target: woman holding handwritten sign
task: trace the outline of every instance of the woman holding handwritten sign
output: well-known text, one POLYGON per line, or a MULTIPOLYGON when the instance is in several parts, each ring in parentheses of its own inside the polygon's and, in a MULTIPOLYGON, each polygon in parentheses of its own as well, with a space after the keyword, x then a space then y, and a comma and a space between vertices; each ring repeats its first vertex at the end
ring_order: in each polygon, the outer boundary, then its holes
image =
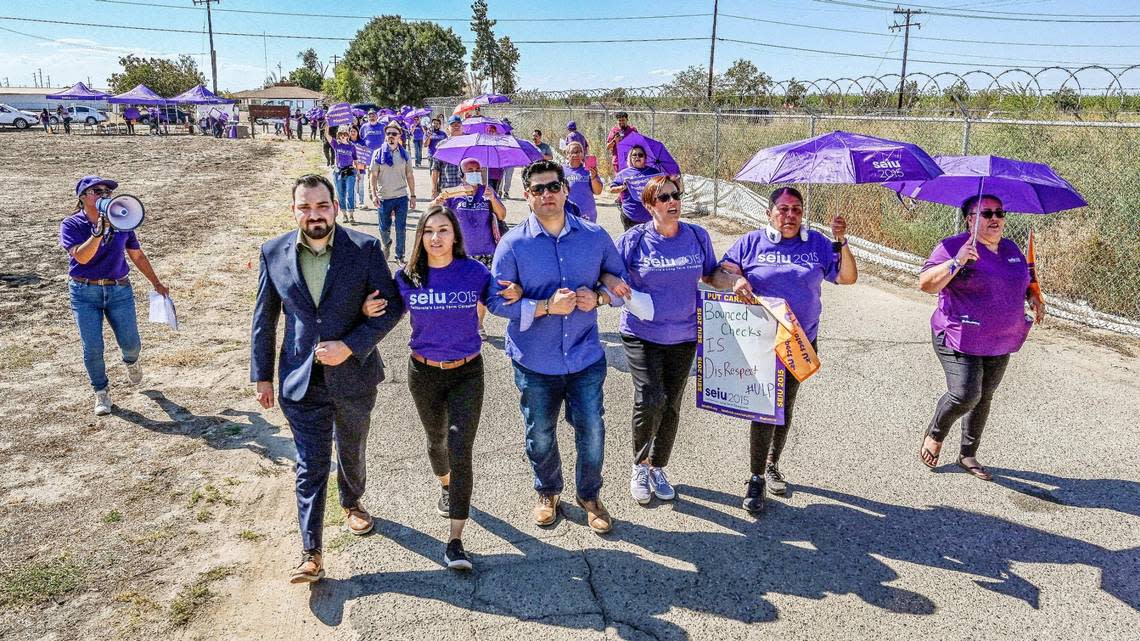
POLYGON ((626 306, 621 314, 620 330, 635 389, 632 428, 634 457, 630 485, 631 496, 640 504, 647 504, 653 494, 663 501, 675 498, 675 491, 665 471, 678 428, 681 404, 696 349, 697 326, 696 303, 696 284, 700 280, 710 281, 718 265, 708 232, 699 226, 680 221, 682 191, 676 178, 660 175, 652 177, 642 191, 641 200, 653 219, 629 229, 615 242, 629 274, 628 284, 635 290, 649 295, 652 301, 652 318, 640 318, 626 306))
MULTIPOLYGON (((799 191, 791 187, 781 187, 770 195, 769 222, 765 229, 755 230, 738 239, 726 253, 720 268, 713 280, 713 285, 720 289, 730 289, 743 300, 752 300, 755 294, 784 299, 796 316, 811 344, 815 347, 821 308, 821 287, 823 280, 843 285, 856 283, 857 267, 845 237, 846 221, 838 215, 830 223, 835 242, 803 225, 803 198, 799 191)), ((795 378, 788 376, 785 389, 784 424, 777 426, 753 421, 750 432, 750 457, 751 473, 742 507, 752 513, 763 509, 765 488, 774 495, 784 495, 788 485, 777 467, 790 428, 799 384, 795 378)))

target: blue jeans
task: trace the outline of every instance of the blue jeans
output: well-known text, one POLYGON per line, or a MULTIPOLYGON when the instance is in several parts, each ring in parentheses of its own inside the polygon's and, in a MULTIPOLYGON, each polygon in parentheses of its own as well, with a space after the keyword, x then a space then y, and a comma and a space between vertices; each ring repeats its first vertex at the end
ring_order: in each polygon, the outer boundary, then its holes
POLYGON ((565 375, 547 375, 532 371, 514 362, 515 382, 521 394, 520 405, 525 425, 525 449, 535 477, 534 489, 543 496, 560 494, 564 486, 556 433, 559 411, 564 399, 566 403, 566 419, 574 429, 577 458, 575 478, 578 497, 584 500, 597 500, 602 484, 601 472, 603 463, 605 434, 603 415, 603 386, 606 374, 606 361, 604 357, 581 371, 565 375))
POLYGON ((355 195, 355 189, 357 177, 355 171, 346 175, 337 170, 335 174, 337 196, 340 209, 345 210, 355 210, 356 206, 355 195))
POLYGON ((418 141, 414 141, 415 155, 415 166, 421 166, 423 149, 423 143, 422 139, 418 141))
POLYGON ((130 364, 137 361, 141 350, 141 341, 138 330, 133 290, 130 285, 116 286, 85 285, 69 280, 70 302, 83 345, 83 361, 94 391, 104 390, 109 385, 104 360, 103 317, 108 320, 122 354, 123 363, 130 364))
POLYGON ((391 244, 391 229, 393 225, 393 214, 395 219, 396 234, 395 245, 395 255, 397 259, 403 259, 405 254, 405 244, 407 217, 409 201, 407 196, 381 200, 379 216, 379 225, 381 237, 386 252, 391 244))

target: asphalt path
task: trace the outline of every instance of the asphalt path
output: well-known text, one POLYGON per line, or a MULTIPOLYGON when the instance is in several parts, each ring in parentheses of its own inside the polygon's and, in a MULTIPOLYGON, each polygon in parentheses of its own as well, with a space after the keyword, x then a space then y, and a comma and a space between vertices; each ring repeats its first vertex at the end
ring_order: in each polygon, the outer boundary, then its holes
MULTIPOLYGON (((476 444, 473 508, 464 541, 477 569, 462 575, 441 566, 449 522, 434 512, 438 492, 406 381, 409 328, 406 320, 380 344, 389 377, 380 389, 369 444, 369 482, 365 503, 377 518, 377 533, 328 556, 331 577, 312 588, 309 604, 314 617, 351 637, 366 639, 468 638, 629 639, 874 638, 1133 639, 1140 620, 1140 397, 1138 343, 1050 320, 1013 357, 995 400, 979 458, 996 476, 991 484, 972 478, 954 466, 959 434, 950 433, 939 469, 929 472, 917 459, 920 438, 946 382, 931 347, 928 322, 935 298, 865 272, 854 287, 825 286, 819 344, 823 370, 801 388, 795 421, 781 465, 792 486, 786 498, 771 498, 759 518, 739 508, 748 475, 747 422, 700 410, 686 401, 669 471, 678 491, 678 500, 639 506, 629 497, 631 384, 612 309, 598 314, 609 367, 605 384, 606 454, 602 498, 617 521, 612 534, 593 535, 573 499, 574 434, 565 421, 558 427, 566 486, 560 519, 550 528, 537 528, 529 515, 535 499, 510 361, 502 352, 505 320, 488 316, 485 402, 476 444)), ((528 214, 517 180, 508 208, 512 224, 528 214)), ((613 236, 621 232, 616 207, 601 206, 600 220, 613 236)), ((735 238, 710 229, 715 249, 722 253, 735 238)), ((357 229, 375 230, 375 212, 364 211, 357 229)), ((426 172, 417 169, 420 195, 428 194, 426 172)))

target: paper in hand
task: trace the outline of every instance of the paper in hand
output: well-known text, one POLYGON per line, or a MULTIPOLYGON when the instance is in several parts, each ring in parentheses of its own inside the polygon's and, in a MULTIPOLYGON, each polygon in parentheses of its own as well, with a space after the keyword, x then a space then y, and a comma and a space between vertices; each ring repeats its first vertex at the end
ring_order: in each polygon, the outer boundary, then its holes
POLYGON ((177 332, 179 328, 174 305, 171 298, 163 296, 152 290, 149 294, 149 322, 164 323, 177 332))
POLYGON ((623 305, 631 314, 644 321, 652 321, 654 317, 654 307, 652 297, 647 293, 631 289, 631 295, 624 301, 623 305))

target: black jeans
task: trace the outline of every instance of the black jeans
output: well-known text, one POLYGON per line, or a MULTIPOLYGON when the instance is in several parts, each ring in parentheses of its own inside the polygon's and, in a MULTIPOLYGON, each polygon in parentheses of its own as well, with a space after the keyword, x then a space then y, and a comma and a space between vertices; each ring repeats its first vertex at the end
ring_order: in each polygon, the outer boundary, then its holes
POLYGON ((678 428, 680 409, 696 349, 695 341, 670 345, 660 344, 623 334, 622 338, 634 385, 634 405, 632 419, 633 464, 647 460, 652 467, 665 467, 668 463, 678 428))
POLYGON ((636 225, 641 224, 629 218, 623 211, 620 214, 620 219, 623 225, 624 230, 628 230, 636 225))
POLYGON ((472 465, 472 449, 480 418, 484 392, 484 373, 483 358, 478 358, 454 369, 444 370, 409 359, 408 385, 426 434, 428 455, 433 472, 437 477, 449 474, 450 519, 468 519, 473 480, 472 465))
POLYGON ((988 416, 993 395, 1002 379, 1010 356, 975 356, 958 352, 945 346, 943 337, 932 333, 933 346, 944 370, 947 382, 947 391, 938 401, 934 415, 927 432, 934 440, 940 443, 944 440, 955 420, 962 419, 962 432, 960 450, 960 457, 972 457, 976 454, 988 416))
MULTIPOLYGON (((790 372, 786 374, 785 387, 784 425, 773 425, 755 421, 751 422, 750 437, 750 463, 751 473, 761 475, 765 473, 767 461, 778 464, 783 449, 792 423, 795 402, 797 397, 800 384, 790 372)), ((813 348, 817 349, 817 341, 812 339, 811 344, 813 348)))

